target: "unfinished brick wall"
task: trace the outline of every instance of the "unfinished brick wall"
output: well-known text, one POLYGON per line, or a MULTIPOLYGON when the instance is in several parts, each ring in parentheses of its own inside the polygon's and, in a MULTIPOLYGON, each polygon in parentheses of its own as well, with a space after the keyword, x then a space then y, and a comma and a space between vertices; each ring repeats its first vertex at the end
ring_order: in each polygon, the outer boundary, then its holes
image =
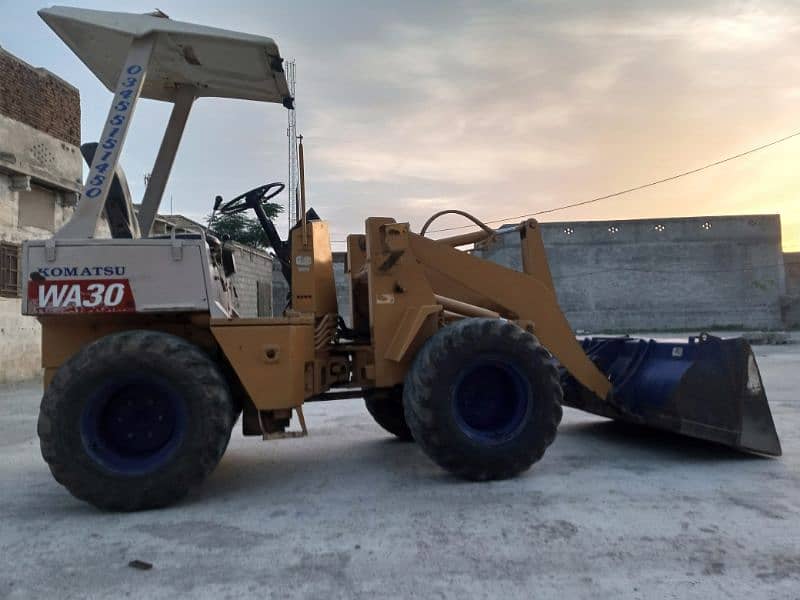
POLYGON ((235 256, 237 271, 233 278, 238 300, 238 309, 241 316, 250 318, 260 316, 271 316, 271 289, 273 274, 273 267, 272 260, 264 251, 248 247, 237 243, 235 256))
POLYGON ((36 69, 0 48, 0 114, 35 128, 60 140, 76 146, 80 146, 80 98, 78 90, 44 69, 36 69))

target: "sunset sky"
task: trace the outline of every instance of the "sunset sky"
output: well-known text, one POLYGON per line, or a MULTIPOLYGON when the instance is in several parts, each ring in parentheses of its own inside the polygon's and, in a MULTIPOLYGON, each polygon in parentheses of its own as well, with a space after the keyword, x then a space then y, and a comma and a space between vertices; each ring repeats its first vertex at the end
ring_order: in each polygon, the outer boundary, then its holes
MULTIPOLYGON (((428 215, 444 208, 461 208, 487 220, 528 213, 617 191, 705 164, 800 130, 800 2, 627 1, 597 2, 469 1, 225 1, 131 0, 113 5, 128 12, 148 12, 157 6, 174 19, 273 36, 285 57, 297 59, 298 128, 305 137, 309 201, 331 223, 334 240, 361 229, 367 215, 391 216, 419 227, 428 215)), ((198 219, 207 213, 217 192, 229 197, 268 181, 287 179, 286 111, 277 105, 203 99, 195 105, 162 207, 168 213, 170 194, 176 211, 198 219)), ((722 214, 781 213, 784 249, 800 251, 800 142, 799 138, 683 179, 617 198, 547 215, 543 220, 619 219, 722 214)), ((0 45, 29 63, 49 69, 81 89, 84 141, 97 139, 111 96, 34 13, 45 4, 0 0, 0 45)), ((151 167, 170 106, 145 100, 139 106, 122 160, 137 202, 143 191, 143 176, 151 167)), ((64 2, 87 8, 107 8, 111 2, 64 2)), ((463 223, 444 219, 442 226, 463 223)))

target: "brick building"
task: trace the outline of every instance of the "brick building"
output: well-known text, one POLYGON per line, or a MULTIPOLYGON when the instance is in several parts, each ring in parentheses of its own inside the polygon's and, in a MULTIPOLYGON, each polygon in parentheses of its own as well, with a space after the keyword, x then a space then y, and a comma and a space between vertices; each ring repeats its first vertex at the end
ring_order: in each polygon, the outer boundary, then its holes
POLYGON ((29 378, 39 374, 40 350, 39 324, 34 319, 20 316, 19 249, 24 239, 51 237, 54 231, 70 217, 81 187, 82 161, 79 149, 80 139, 80 100, 78 90, 46 70, 32 67, 0 48, 0 366, 0 382, 29 378))
MULTIPOLYGON (((41 352, 40 327, 35 318, 21 316, 20 248, 22 240, 48 238, 70 218, 82 187, 83 161, 79 148, 81 141, 79 90, 44 69, 35 68, 0 48, 0 383, 39 377, 41 352)), ((271 286, 272 264, 270 256, 261 250, 239 245, 236 255, 238 272, 234 277, 240 312, 245 316, 269 315, 271 311, 271 286)), ((178 215, 172 217, 160 216, 156 224, 156 234, 199 229, 202 225, 178 215)), ((98 237, 110 236, 107 223, 99 225, 98 237)))

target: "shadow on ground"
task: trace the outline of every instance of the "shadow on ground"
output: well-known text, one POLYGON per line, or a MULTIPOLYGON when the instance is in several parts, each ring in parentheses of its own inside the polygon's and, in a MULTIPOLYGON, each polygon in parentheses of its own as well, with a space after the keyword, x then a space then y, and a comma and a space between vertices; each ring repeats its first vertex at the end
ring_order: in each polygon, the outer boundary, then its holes
POLYGON ((727 446, 710 441, 688 437, 674 433, 637 425, 609 420, 563 424, 559 429, 559 437, 582 436, 587 441, 608 445, 610 450, 616 451, 645 452, 651 454, 654 460, 675 462, 732 461, 770 461, 769 457, 743 452, 727 446))

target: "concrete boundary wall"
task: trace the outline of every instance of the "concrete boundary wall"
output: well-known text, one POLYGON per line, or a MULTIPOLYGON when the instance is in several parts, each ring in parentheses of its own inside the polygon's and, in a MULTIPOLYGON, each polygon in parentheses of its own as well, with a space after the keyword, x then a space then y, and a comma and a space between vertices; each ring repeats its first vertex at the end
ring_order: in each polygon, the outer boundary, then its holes
POLYGON ((800 328, 800 252, 793 252, 789 253, 784 253, 784 261, 786 277, 786 295, 782 303, 783 315, 783 320, 786 327, 793 328, 800 328))
MULTIPOLYGON (((781 246, 780 219, 778 215, 752 215, 615 221, 542 223, 542 232, 559 300, 573 328, 586 331, 697 330, 717 328, 766 329, 782 328, 781 301, 785 293, 785 276, 781 246)), ((521 270, 518 233, 509 227, 487 248, 476 251, 479 255, 515 269, 521 270)))
POLYGON ((800 252, 791 252, 789 253, 784 253, 784 260, 786 275, 786 291, 789 296, 800 296, 800 252))
MULTIPOLYGON (((610 221, 542 223, 542 233, 560 304, 574 329, 585 331, 699 331, 709 329, 777 329, 792 325, 781 320, 795 315, 796 305, 787 306, 787 278, 781 246, 780 219, 778 215, 751 215, 610 221)), ((514 227, 505 227, 492 245, 475 250, 475 254, 521 271, 519 236, 514 227)), ((334 270, 341 314, 349 321, 349 288, 344 272, 344 253, 334 253, 334 270)), ((275 262, 273 276, 273 314, 280 315, 286 303, 287 286, 275 262)))

